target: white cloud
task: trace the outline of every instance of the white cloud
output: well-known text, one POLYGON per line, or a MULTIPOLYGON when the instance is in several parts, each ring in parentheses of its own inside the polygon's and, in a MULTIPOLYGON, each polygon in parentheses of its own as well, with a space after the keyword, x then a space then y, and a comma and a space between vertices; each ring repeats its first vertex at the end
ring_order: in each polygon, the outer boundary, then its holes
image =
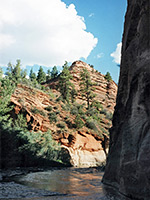
POLYGON ((118 64, 120 64, 121 58, 121 51, 122 43, 121 42, 117 44, 117 48, 116 48, 115 52, 111 53, 111 55, 110 56, 114 58, 113 61, 118 64))
POLYGON ((103 57, 104 57, 104 53, 100 53, 98 54, 97 55, 98 60, 99 59, 103 57))
POLYGON ((72 62, 81 58, 82 57, 86 59, 97 43, 98 39, 94 37, 92 33, 86 31, 86 26, 83 17, 77 15, 77 12, 73 4, 67 7, 65 3, 60 0, 5 0, 0 0, 0 65, 6 65, 10 61, 15 63, 16 59, 21 59, 23 65, 31 65, 36 64, 48 66, 59 65, 63 65, 65 61, 72 62))

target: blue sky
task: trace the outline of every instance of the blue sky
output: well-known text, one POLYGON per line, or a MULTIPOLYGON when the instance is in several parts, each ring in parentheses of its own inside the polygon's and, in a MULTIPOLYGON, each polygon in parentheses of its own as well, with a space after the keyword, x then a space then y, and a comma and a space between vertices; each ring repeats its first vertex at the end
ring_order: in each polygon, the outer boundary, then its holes
POLYGON ((119 68, 117 65, 118 61, 119 51, 118 51, 121 46, 124 19, 126 8, 126 0, 48 0, 28 0, 24 1, 16 0, 0 0, 0 11, 1 15, 0 22, 0 66, 7 66, 8 62, 15 64, 17 59, 21 59, 22 63, 22 67, 30 71, 31 67, 37 72, 40 65, 44 67, 45 70, 50 69, 55 65, 60 69, 66 60, 70 63, 80 59, 92 65, 99 71, 104 74, 108 71, 110 72, 115 82, 118 83, 119 68))
POLYGON ((95 68, 99 71, 104 74, 108 71, 110 72, 112 76, 116 83, 118 82, 119 72, 119 68, 115 62, 113 61, 114 59, 109 55, 112 53, 116 50, 117 46, 117 44, 121 42, 122 40, 123 28, 124 24, 124 20, 127 4, 126 0, 71 0, 64 0, 64 2, 68 5, 72 3, 74 4, 78 12, 78 14, 84 17, 87 28, 87 32, 88 31, 92 32, 95 37, 98 38, 98 43, 91 53, 88 57, 87 60, 83 59, 82 60, 90 64, 93 64, 95 68), (102 58, 98 58, 98 55, 102 56, 100 57, 102 58))

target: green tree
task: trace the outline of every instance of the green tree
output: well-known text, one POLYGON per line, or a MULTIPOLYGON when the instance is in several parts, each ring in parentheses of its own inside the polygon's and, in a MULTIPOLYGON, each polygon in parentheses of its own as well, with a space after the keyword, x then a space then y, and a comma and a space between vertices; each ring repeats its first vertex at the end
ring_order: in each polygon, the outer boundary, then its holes
POLYGON ((50 69, 47 70, 46 81, 49 81, 51 78, 51 73, 50 69))
POLYGON ((104 77, 109 83, 112 79, 112 78, 109 72, 108 71, 104 77))
POLYGON ((37 79, 38 83, 42 83, 42 82, 46 81, 46 74, 43 70, 42 66, 41 65, 38 72, 37 79))
POLYGON ((74 86, 73 86, 70 93, 71 95, 71 102, 74 103, 77 95, 77 91, 75 90, 74 86))
POLYGON ((27 129, 27 119, 22 115, 24 114, 18 114, 17 117, 16 121, 15 119, 13 126, 14 124, 14 127, 19 128, 26 131, 27 129))
POLYGON ((0 81, 3 77, 3 71, 1 67, 0 68, 0 81))
POLYGON ((79 114, 76 116, 74 123, 75 121, 75 125, 77 129, 79 129, 83 127, 84 125, 84 123, 81 118, 79 114))
POLYGON ((68 64, 66 61, 65 64, 64 64, 62 73, 60 74, 59 85, 58 83, 59 90, 64 100, 67 100, 65 101, 69 102, 69 99, 71 95, 71 91, 73 87, 73 85, 70 81, 72 78, 72 74, 71 76, 69 69, 68 64))
POLYGON ((58 75, 58 70, 56 66, 55 65, 52 69, 51 74, 51 78, 53 79, 57 77, 58 75))
POLYGON ((22 73, 21 66, 21 61, 19 59, 15 62, 17 62, 16 65, 11 65, 13 64, 9 63, 8 64, 6 75, 8 76, 9 80, 13 81, 16 85, 22 80, 21 71, 22 73))
POLYGON ((7 78, 5 78, 0 81, 0 122, 2 125, 6 125, 7 123, 7 126, 10 126, 11 122, 11 119, 9 119, 10 117, 9 113, 13 108, 13 106, 10 106, 10 99, 11 95, 13 92, 15 87, 11 83, 11 81, 7 78))
POLYGON ((31 68, 29 75, 29 77, 31 81, 35 81, 37 77, 36 78, 36 74, 33 72, 33 68, 31 68))
POLYGON ((29 132, 27 133, 21 132, 20 137, 26 141, 27 141, 26 144, 22 145, 22 147, 20 147, 20 150, 23 151, 29 150, 34 155, 51 160, 58 160, 59 158, 60 151, 61 149, 60 145, 56 143, 52 137, 51 132, 49 129, 48 131, 43 134, 41 131, 37 132, 29 132))
POLYGON ((25 69, 26 70, 21 70, 21 75, 22 79, 26 79, 27 74, 27 70, 25 69))
POLYGON ((11 80, 12 80, 13 66, 9 61, 7 69, 6 74, 10 81, 11 80))
POLYGON ((90 74, 86 68, 84 68, 80 74, 81 81, 80 84, 80 91, 82 95, 82 97, 84 97, 86 99, 87 103, 87 107, 89 110, 90 106, 90 101, 92 104, 92 102, 96 96, 97 95, 92 92, 96 89, 92 86, 94 86, 94 82, 93 84, 91 80, 90 74))

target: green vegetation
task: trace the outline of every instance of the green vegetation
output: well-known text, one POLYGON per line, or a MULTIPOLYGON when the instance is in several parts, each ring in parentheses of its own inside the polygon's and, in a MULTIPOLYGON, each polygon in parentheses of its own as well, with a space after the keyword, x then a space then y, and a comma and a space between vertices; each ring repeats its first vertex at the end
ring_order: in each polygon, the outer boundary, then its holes
POLYGON ((17 119, 15 119, 13 126, 17 128, 19 128, 26 131, 27 129, 27 121, 25 117, 24 118, 23 114, 18 114, 17 117, 17 119))
POLYGON ((50 69, 47 70, 46 81, 52 80, 51 79, 51 73, 50 69))
POLYGON ((37 78, 38 83, 41 83, 46 81, 46 73, 44 72, 42 67, 40 66, 38 73, 37 78))
POLYGON ((94 86, 93 88, 94 83, 92 83, 91 79, 90 74, 87 69, 83 69, 83 70, 80 75, 81 80, 80 85, 80 91, 82 95, 82 97, 86 99, 87 103, 87 107, 88 109, 90 108, 90 104, 94 99, 96 96, 93 91, 94 91, 94 86))
MULTIPOLYGON (((30 70, 29 79, 26 78, 26 71, 21 69, 21 63, 19 59, 14 66, 9 62, 5 78, 3 76, 3 72, 0 67, 0 129, 1 127, 0 136, 3 141, 13 141, 12 150, 14 153, 19 151, 19 155, 26 157, 26 155, 49 160, 60 160, 60 145, 52 139, 52 135, 50 131, 44 133, 40 132, 31 131, 32 122, 27 122, 26 116, 27 114, 25 98, 19 97, 18 101, 21 105, 22 109, 19 114, 12 113, 13 105, 10 101, 10 98, 18 84, 24 84, 28 86, 30 93, 36 97, 37 91, 33 88, 37 88, 49 95, 47 100, 42 104, 47 105, 44 110, 40 110, 31 103, 32 106, 28 108, 32 113, 41 115, 45 118, 49 119, 50 126, 52 125, 58 134, 64 132, 67 130, 71 132, 84 128, 89 131, 92 131, 97 134, 101 131, 108 134, 107 128, 105 129, 102 125, 103 117, 109 124, 112 119, 112 114, 107 112, 95 98, 94 87, 95 83, 91 81, 90 73, 85 69, 81 72, 80 77, 81 79, 79 91, 76 91, 75 87, 72 83, 72 76, 69 69, 68 63, 66 62, 63 67, 62 73, 58 76, 58 71, 56 66, 52 67, 52 71, 48 70, 46 74, 40 66, 37 76, 33 71, 33 69, 30 70), (41 83, 58 77, 58 88, 56 94, 52 93, 53 89, 45 88, 41 83), (85 104, 80 104, 76 102, 76 98, 79 92, 82 96, 85 104), (48 106, 48 101, 51 101, 48 106)), ((111 80, 108 72, 105 77, 108 82, 111 80)), ((18 88, 18 94, 23 89, 18 87, 18 88)), ((9 151, 5 149, 6 152, 9 151)))
POLYGON ((61 123, 56 124, 58 128, 64 129, 66 126, 64 122, 59 122, 61 123))
POLYGON ((87 118, 86 126, 91 129, 95 131, 96 133, 98 130, 96 124, 96 123, 93 119, 89 118, 88 120, 87 118))
POLYGON ((8 65, 6 74, 8 79, 16 85, 23 80, 26 76, 26 71, 21 69, 21 61, 19 60, 18 59, 16 65, 12 65, 10 62, 8 65))
POLYGON ((52 69, 51 74, 51 79, 53 79, 57 77, 58 75, 58 71, 56 66, 55 65, 52 69))
POLYGON ((33 68, 31 68, 29 75, 30 80, 33 82, 35 82, 37 78, 35 73, 33 72, 33 68))
POLYGON ((52 106, 48 106, 44 109, 48 111, 52 111, 53 109, 53 107, 52 106))
POLYGON ((13 92, 15 87, 14 84, 12 84, 10 80, 6 78, 0 81, 0 122, 2 125, 7 124, 7 126, 11 126, 12 120, 11 121, 9 112, 13 109, 13 107, 10 103, 10 98, 13 92))
POLYGON ((60 73, 60 77, 58 87, 61 94, 64 100, 68 102, 68 104, 71 96, 71 92, 73 88, 73 84, 69 81, 72 79, 72 75, 70 73, 68 63, 66 62, 63 67, 63 70, 61 74, 60 73))
POLYGON ((84 125, 84 123, 81 118, 79 114, 76 116, 74 123, 75 121, 75 127, 78 129, 82 128, 84 125))
POLYGON ((112 78, 109 72, 108 71, 104 77, 109 83, 112 79, 112 78))
POLYGON ((45 112, 43 112, 43 111, 38 109, 35 107, 31 109, 31 112, 35 114, 39 114, 43 116, 46 116, 45 112))
POLYGON ((54 122, 56 123, 57 121, 57 116, 55 112, 51 112, 48 114, 49 118, 49 119, 51 123, 54 122))
POLYGON ((34 156, 45 158, 49 160, 59 160, 60 158, 59 159, 60 149, 61 151, 60 145, 53 140, 52 137, 50 130, 44 133, 39 131, 35 133, 34 131, 26 133, 22 132, 21 133, 19 136, 21 138, 25 141, 27 141, 27 143, 22 145, 23 146, 19 147, 19 150, 25 152, 25 151, 29 151, 32 152, 32 155, 36 155, 34 156))

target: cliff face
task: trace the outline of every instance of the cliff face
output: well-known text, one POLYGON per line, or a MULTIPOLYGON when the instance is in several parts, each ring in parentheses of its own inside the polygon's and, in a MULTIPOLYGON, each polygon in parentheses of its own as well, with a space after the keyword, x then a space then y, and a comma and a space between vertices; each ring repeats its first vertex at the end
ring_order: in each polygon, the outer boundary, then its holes
POLYGON ((114 115, 113 126, 111 130, 110 141, 110 150, 105 173, 103 178, 103 182, 119 189, 120 192, 130 197, 137 199, 150 199, 150 127, 150 0, 128 0, 128 6, 125 20, 123 40, 122 55, 120 78, 118 90, 117 101, 114 115))
MULTIPOLYGON (((74 166, 86 167, 95 166, 101 165, 106 159, 106 153, 108 149, 108 142, 109 138, 108 134, 108 130, 111 126, 111 120, 107 117, 106 113, 113 113, 115 104, 117 90, 117 86, 112 80, 110 83, 105 79, 103 75, 95 70, 85 63, 81 61, 77 61, 71 66, 70 71, 73 77, 72 81, 74 85, 76 90, 79 91, 79 86, 80 80, 80 73, 83 68, 86 68, 90 73, 92 81, 97 83, 95 92, 97 96, 96 98, 103 106, 104 112, 100 114, 101 122, 100 126, 95 127, 98 129, 98 133, 92 130, 85 126, 78 130, 74 126, 75 116, 71 111, 75 106, 69 107, 62 101, 58 101, 60 94, 56 89, 56 85, 58 84, 58 80, 50 82, 47 86, 51 86, 51 93, 47 94, 40 90, 24 85, 19 84, 11 98, 11 102, 15 105, 12 114, 11 112, 13 118, 16 119, 18 114, 23 113, 27 120, 28 129, 30 130, 46 132, 47 130, 51 130, 53 137, 56 141, 60 142, 64 150, 68 152, 70 159, 71 164, 74 166), (50 114, 58 119, 55 121, 51 121, 50 114), (60 124, 64 126, 61 129, 60 124), (49 108, 50 110, 46 109, 49 108)), ((86 103, 82 98, 82 97, 78 91, 78 95, 75 102, 79 105, 86 103)), ((83 108, 83 112, 87 113, 86 106, 83 108)), ((86 121, 82 117, 82 121, 86 124, 86 121)), ((85 118, 88 117, 85 113, 85 118)), ((98 112, 100 113, 100 109, 98 112)))

